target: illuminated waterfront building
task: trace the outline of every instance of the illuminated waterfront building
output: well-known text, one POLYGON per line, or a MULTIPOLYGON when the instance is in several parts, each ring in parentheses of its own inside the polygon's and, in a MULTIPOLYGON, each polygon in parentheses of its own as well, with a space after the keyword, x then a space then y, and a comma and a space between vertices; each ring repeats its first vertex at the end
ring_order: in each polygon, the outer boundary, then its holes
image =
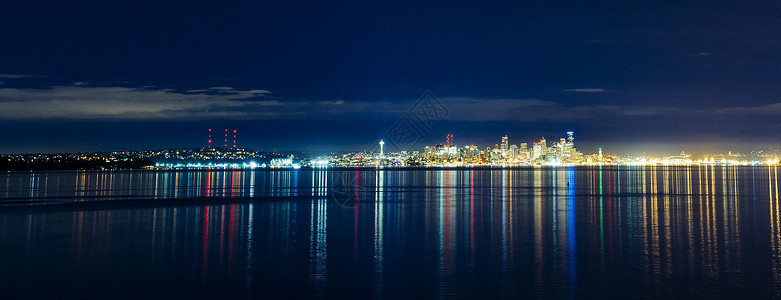
POLYGON ((289 167, 293 165, 293 162, 292 158, 274 158, 270 160, 270 167, 289 167))

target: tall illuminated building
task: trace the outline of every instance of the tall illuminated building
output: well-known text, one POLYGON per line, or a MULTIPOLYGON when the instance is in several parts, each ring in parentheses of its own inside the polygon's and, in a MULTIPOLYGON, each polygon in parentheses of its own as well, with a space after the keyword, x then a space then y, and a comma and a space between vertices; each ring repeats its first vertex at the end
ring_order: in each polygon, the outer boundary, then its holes
POLYGON ((527 143, 521 143, 520 146, 520 154, 521 158, 525 160, 529 159, 529 151, 527 143))
POLYGON ((531 154, 532 152, 531 158, 532 160, 536 160, 544 154, 544 151, 542 150, 544 146, 545 145, 538 142, 533 143, 531 154))
POLYGON ((473 144, 469 147, 470 158, 474 159, 479 158, 480 154, 478 147, 473 144))
POLYGON ((385 143, 382 138, 379 143, 380 147, 380 158, 383 158, 384 156, 384 145, 385 143))
POLYGON ((540 152, 538 156, 535 158, 540 158, 546 155, 548 155, 548 147, 546 139, 543 136, 539 142, 540 148, 540 152))
POLYGON ((515 145, 510 145, 510 147, 508 151, 508 155, 509 157, 514 159, 518 157, 519 153, 519 150, 517 146, 515 145))
POLYGON ((560 142, 556 145, 557 147, 557 158, 562 162, 567 159, 565 158, 567 157, 569 152, 567 148, 568 143, 567 143, 565 138, 560 138, 560 142))

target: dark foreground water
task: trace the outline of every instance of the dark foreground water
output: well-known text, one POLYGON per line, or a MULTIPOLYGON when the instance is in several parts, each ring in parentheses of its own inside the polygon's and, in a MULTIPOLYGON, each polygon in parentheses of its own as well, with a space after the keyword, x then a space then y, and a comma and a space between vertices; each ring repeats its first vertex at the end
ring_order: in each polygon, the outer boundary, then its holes
POLYGON ((779 170, 775 167, 718 167, 546 168, 483 170, 362 170, 0 173, 0 298, 8 299, 26 295, 38 298, 212 298, 261 297, 394 298, 529 297, 552 298, 781 298, 781 207, 779 203, 779 170))

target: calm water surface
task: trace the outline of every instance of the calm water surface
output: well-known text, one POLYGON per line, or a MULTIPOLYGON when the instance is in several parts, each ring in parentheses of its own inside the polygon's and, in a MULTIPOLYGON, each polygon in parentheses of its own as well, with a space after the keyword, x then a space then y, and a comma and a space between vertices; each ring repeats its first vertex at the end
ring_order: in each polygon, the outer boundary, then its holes
POLYGON ((447 170, 367 170, 0 173, 0 297, 119 298, 257 297, 388 298, 411 297, 444 298, 483 297, 596 298, 781 298, 781 206, 779 202, 779 170, 775 167, 713 167, 557 168, 447 170))

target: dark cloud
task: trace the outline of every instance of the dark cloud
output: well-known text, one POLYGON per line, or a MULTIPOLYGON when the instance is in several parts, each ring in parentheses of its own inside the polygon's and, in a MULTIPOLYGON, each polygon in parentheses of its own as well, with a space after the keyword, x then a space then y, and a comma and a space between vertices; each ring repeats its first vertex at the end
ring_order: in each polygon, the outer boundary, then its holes
POLYGON ((32 75, 14 74, 0 74, 0 79, 15 79, 24 78, 35 77, 32 75))
MULTIPOLYGON (((342 118, 365 119, 383 115, 401 115, 415 103, 407 99, 388 101, 364 101, 287 99, 274 98, 270 91, 261 89, 241 90, 225 86, 182 91, 152 87, 141 87, 137 88, 116 86, 104 87, 98 86, 76 85, 72 86, 56 86, 34 89, 0 88, 0 119, 13 120, 56 119, 89 120, 186 120, 209 119, 285 119, 312 118, 325 120, 342 118)), ((503 98, 499 99, 468 97, 450 97, 439 99, 451 112, 447 119, 459 121, 572 122, 585 122, 589 120, 609 118, 644 117, 750 117, 754 115, 781 115, 781 103, 752 107, 696 108, 648 105, 571 105, 547 100, 503 98)))
POLYGON ((569 92, 589 93, 601 93, 605 92, 605 89, 601 88, 577 88, 575 89, 564 89, 564 91, 569 92))
POLYGON ((117 87, 93 87, 77 85, 75 86, 56 86, 40 89, 0 88, 0 119, 136 119, 144 120, 242 117, 246 115, 240 109, 229 109, 239 107, 251 111, 256 111, 263 107, 278 106, 282 105, 279 101, 266 98, 270 92, 263 90, 236 90, 232 88, 211 89, 204 92, 180 92, 170 89, 117 87), (208 93, 215 89, 220 93, 208 93))

